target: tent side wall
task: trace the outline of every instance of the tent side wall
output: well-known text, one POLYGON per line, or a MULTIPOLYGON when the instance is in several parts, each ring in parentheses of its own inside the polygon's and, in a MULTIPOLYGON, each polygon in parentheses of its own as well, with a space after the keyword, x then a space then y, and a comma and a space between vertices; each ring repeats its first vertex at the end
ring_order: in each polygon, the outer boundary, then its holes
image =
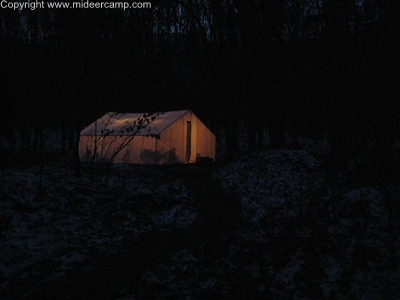
POLYGON ((197 119, 197 139, 196 158, 199 157, 207 157, 212 159, 215 160, 216 142, 216 138, 215 136, 200 119, 197 119))
POLYGON ((101 161, 107 162, 114 156, 113 163, 132 163, 136 164, 157 163, 156 148, 156 139, 151 137, 141 136, 129 137, 131 136, 110 136, 106 137, 82 136, 81 135, 79 151, 81 161, 91 162, 96 151, 96 153, 94 161, 98 162, 101 161))
MULTIPOLYGON (((197 116, 191 112, 188 112, 172 124, 161 133, 160 142, 164 145, 165 149, 169 149, 169 151, 173 152, 176 157, 176 162, 187 163, 195 163, 198 157, 208 157, 215 160, 215 154, 216 140, 215 136, 197 116), (187 141, 190 137, 190 142, 187 141)), ((164 161, 160 163, 168 163, 168 161, 164 161)))

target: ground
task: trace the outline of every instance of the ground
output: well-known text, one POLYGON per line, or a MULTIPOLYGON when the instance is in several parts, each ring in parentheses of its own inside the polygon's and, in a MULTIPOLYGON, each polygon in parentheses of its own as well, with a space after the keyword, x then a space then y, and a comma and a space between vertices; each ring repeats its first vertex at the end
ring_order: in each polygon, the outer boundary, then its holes
POLYGON ((103 176, 84 169, 81 177, 76 177, 74 170, 59 162, 25 168, 7 168, 2 171, 0 195, 1 252, 0 269, 0 299, 222 299, 242 298, 301 299, 400 299, 399 242, 399 187, 391 185, 352 185, 326 177, 319 161, 305 151, 291 150, 266 150, 250 154, 226 165, 213 164, 183 166, 116 166, 111 173, 103 176))

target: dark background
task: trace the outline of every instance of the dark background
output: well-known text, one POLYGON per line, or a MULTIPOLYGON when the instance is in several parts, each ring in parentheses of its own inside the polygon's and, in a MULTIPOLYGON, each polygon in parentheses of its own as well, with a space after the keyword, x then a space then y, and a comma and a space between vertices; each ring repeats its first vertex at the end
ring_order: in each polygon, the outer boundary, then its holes
POLYGON ((400 135, 400 1, 380 0, 184 0, 180 1, 152 1, 150 9, 74 9, 0 10, 0 246, 4 247, 5 258, 0 267, 0 298, 27 299, 117 299, 122 290, 137 299, 194 297, 200 299, 224 298, 273 299, 297 298, 324 299, 399 299, 400 135), (190 108, 217 136, 218 160, 223 163, 167 166, 134 166, 111 173, 97 165, 87 173, 77 154, 80 131, 107 112, 155 112, 190 108), (284 148, 304 148, 310 151, 289 151, 284 148))
POLYGON ((80 130, 108 111, 129 112, 141 112, 192 109, 217 135, 220 152, 232 157, 241 151, 260 149, 266 146, 279 147, 295 146, 297 136, 329 141, 332 160, 336 163, 355 154, 392 152, 394 142, 399 135, 400 65, 400 1, 329 1, 293 0, 289 1, 221 0, 183 0, 179 1, 151 1, 152 9, 43 9, 14 11, 10 9, 0 9, 1 97, 0 133, 8 149, 24 151, 35 157, 42 150, 50 150, 55 147, 50 138, 58 135, 63 151, 73 150, 80 130), (238 135, 243 130, 246 144, 239 146, 238 135))

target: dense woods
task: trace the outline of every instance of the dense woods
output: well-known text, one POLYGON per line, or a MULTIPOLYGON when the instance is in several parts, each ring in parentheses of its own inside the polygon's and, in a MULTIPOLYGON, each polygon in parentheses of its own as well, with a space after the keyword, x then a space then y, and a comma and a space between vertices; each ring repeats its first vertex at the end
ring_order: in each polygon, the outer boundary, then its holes
POLYGON ((254 150, 265 146, 280 147, 286 146, 299 135, 329 141, 334 158, 371 148, 390 152, 399 133, 400 59, 400 1, 371 1, 289 0, 273 1, 241 0, 182 0, 178 1, 151 1, 151 8, 139 9, 31 9, 15 10, 4 8, 0 9, 1 71, 1 135, 9 148, 28 150, 34 154, 57 145, 66 150, 73 150, 77 134, 85 126, 107 111, 130 112, 164 111, 189 108, 196 112, 217 135, 221 150, 230 155, 245 150, 254 150), (244 133, 246 145, 238 144, 239 131, 244 133))

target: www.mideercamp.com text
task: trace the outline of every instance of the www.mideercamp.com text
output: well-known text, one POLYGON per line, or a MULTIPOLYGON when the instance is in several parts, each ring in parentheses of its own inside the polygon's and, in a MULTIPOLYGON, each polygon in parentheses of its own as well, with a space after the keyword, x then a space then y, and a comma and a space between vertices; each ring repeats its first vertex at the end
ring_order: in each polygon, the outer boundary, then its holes
POLYGON ((3 9, 9 8, 8 9, 18 10, 29 9, 31 10, 49 8, 59 8, 57 9, 67 8, 65 9, 72 8, 76 9, 83 8, 95 8, 102 9, 100 8, 111 9, 123 9, 123 10, 131 8, 135 9, 138 8, 151 8, 151 2, 94 2, 87 0, 88 1, 72 2, 73 3, 65 2, 59 2, 33 1, 29 1, 23 2, 2 0, 0 3, 0 7, 3 9))

